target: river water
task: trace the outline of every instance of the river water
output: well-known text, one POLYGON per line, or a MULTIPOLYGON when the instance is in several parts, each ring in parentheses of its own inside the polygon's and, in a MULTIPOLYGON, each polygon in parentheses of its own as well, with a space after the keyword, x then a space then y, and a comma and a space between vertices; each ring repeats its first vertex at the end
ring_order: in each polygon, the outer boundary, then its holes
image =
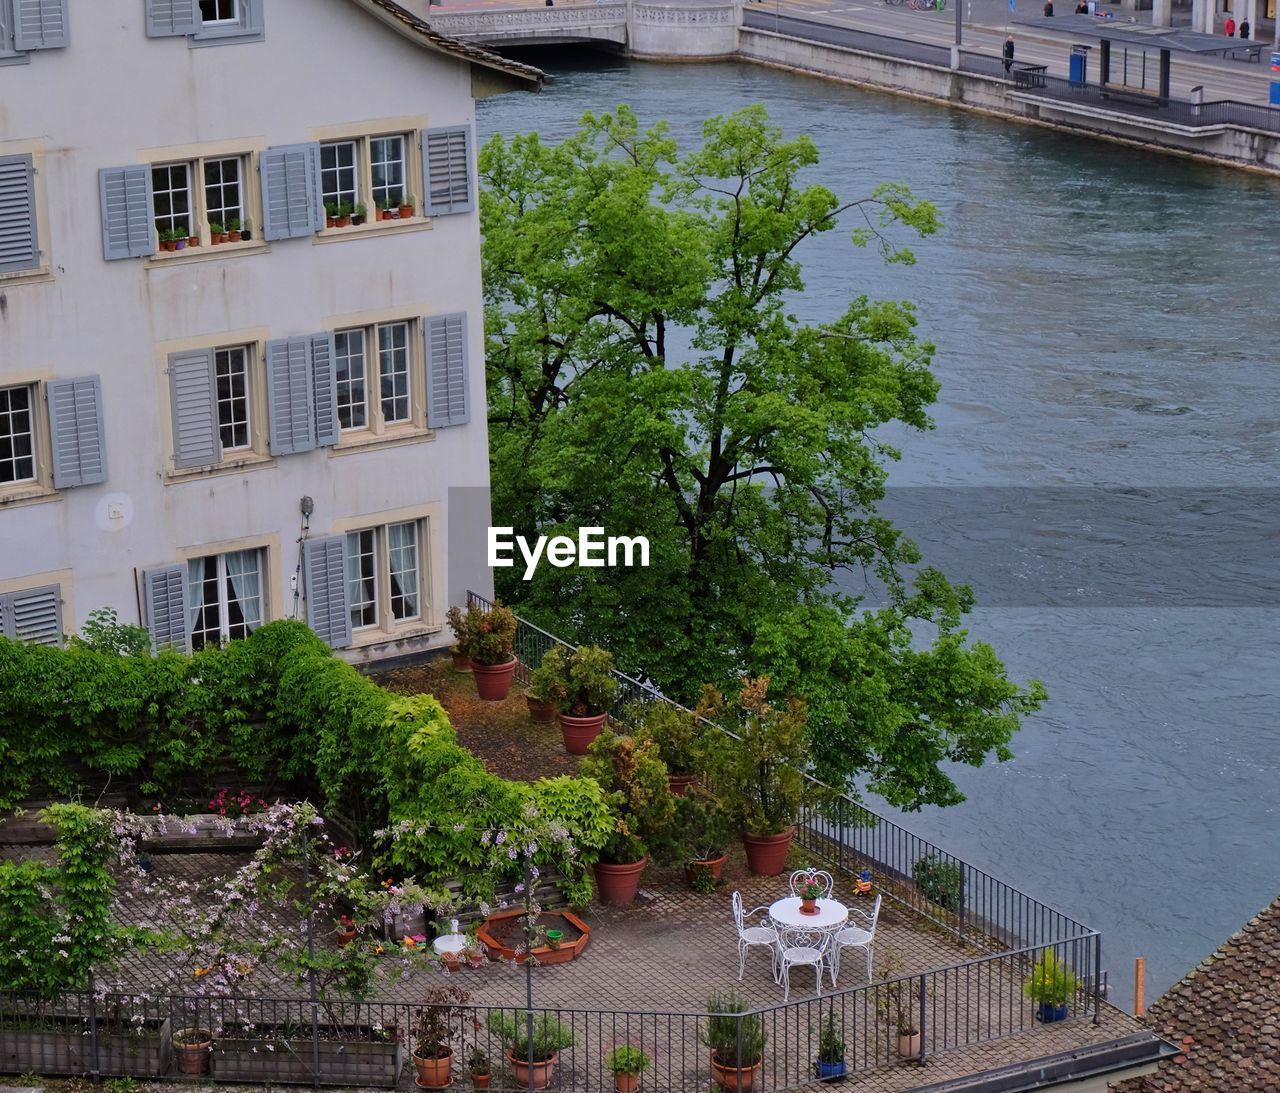
POLYGON ((807 131, 823 155, 810 177, 846 197, 863 196, 880 181, 899 178, 939 206, 944 230, 916 246, 917 266, 884 268, 873 255, 850 250, 846 231, 832 232, 803 250, 807 287, 794 309, 803 320, 831 318, 853 294, 915 301, 921 333, 939 346, 933 369, 943 384, 932 433, 892 435, 905 454, 892 476, 888 506, 950 577, 972 582, 979 597, 970 632, 994 645, 1016 679, 1043 679, 1052 699, 1016 736, 1012 762, 953 772, 968 801, 906 818, 907 827, 1103 932, 1113 1002, 1131 1004, 1133 957, 1147 956, 1149 998, 1168 987, 1276 896, 1280 886, 1280 741, 1275 716, 1280 680, 1280 492, 1280 390, 1275 293, 1280 281, 1280 244, 1266 233, 1280 195, 1280 182, 745 65, 649 65, 572 54, 530 56, 556 77, 541 95, 503 95, 478 104, 480 138, 537 129, 548 141, 567 135, 583 112, 632 104, 644 124, 667 118, 683 144, 696 140, 704 117, 762 101, 785 132, 807 131))

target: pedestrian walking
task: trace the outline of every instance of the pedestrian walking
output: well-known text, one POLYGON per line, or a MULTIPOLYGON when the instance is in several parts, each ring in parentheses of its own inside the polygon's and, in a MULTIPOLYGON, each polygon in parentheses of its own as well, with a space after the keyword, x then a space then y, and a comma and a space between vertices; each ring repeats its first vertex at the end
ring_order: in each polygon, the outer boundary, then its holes
POLYGON ((1003 47, 1003 63, 1006 76, 1009 75, 1014 58, 1015 47, 1013 35, 1009 35, 1006 40, 1003 47))
POLYGON ((1239 36, 1242 40, 1250 38, 1250 24, 1247 17, 1241 21, 1239 28, 1239 36))
POLYGON ((1076 15, 1088 14, 1088 4, 1087 0, 1078 0, 1075 10, 1076 15))
POLYGON ((1224 32, 1226 36, 1233 37, 1235 36, 1236 25, 1234 19, 1228 15, 1224 28, 1224 32))
POLYGON ((1052 17, 1054 14, 1054 9, 1053 0, 1045 0, 1043 11, 1044 17, 1052 17))

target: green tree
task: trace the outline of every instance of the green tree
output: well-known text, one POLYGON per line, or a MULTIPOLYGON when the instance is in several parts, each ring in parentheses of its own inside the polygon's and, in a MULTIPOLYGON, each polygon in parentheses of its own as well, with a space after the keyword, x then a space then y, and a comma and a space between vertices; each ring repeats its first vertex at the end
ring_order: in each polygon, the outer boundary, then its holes
POLYGON ((775 692, 803 695, 811 711, 815 761, 822 774, 841 783, 858 778, 904 808, 962 799, 939 765, 946 759, 979 764, 992 752, 1004 759, 1019 718, 1044 700, 1041 685, 1017 686, 987 645, 969 641, 960 624, 972 597, 920 563, 918 549, 876 512, 890 462, 900 456, 876 431, 892 421, 923 431, 939 386, 929 370, 933 346, 916 338, 913 305, 857 296, 831 324, 803 324, 786 307, 804 288, 798 250, 805 241, 855 217, 854 245, 876 244, 886 261, 911 263, 914 257, 894 237, 936 231, 936 210, 897 182, 879 186, 864 200, 846 201, 802 177, 819 156, 807 136, 786 140, 759 105, 705 123, 702 146, 682 156, 664 123, 643 132, 630 109, 584 118, 577 134, 554 146, 531 135, 489 141, 480 160, 494 520, 528 537, 602 524, 611 535, 646 535, 652 544, 648 569, 540 568, 527 584, 520 568, 497 570, 500 595, 548 626, 615 650, 621 664, 691 702, 704 680, 730 686, 744 672, 773 677, 775 692), (870 572, 888 593, 884 605, 869 613, 858 598, 834 591, 833 577, 843 570, 870 572), (934 631, 923 648, 912 633, 927 623, 934 631))

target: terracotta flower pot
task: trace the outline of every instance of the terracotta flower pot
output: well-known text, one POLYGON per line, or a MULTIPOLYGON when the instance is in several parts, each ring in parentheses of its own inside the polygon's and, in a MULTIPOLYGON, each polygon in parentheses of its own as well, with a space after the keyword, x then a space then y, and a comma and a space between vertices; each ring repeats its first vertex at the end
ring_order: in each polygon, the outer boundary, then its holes
POLYGON ((470 673, 472 670, 470 657, 464 653, 459 651, 451 650, 452 667, 455 672, 464 673, 470 673))
POLYGON ((536 1061, 530 1065, 527 1059, 516 1058, 511 1052, 506 1052, 515 1086, 520 1089, 529 1089, 531 1072, 533 1081, 532 1088, 539 1090, 548 1088, 551 1084, 555 1065, 558 1060, 558 1052, 554 1052, 547 1060, 536 1061))
POLYGON ((200 1075, 209 1073, 212 1047, 212 1034, 204 1029, 184 1029, 174 1034, 172 1046, 176 1057, 179 1072, 188 1075, 200 1075))
POLYGON ((745 1092, 753 1089, 755 1078, 762 1065, 760 1059, 750 1067, 724 1066, 718 1062, 714 1053, 710 1056, 714 1082, 724 1090, 745 1092))
POLYGON ((344 930, 339 929, 335 931, 338 947, 344 947, 350 944, 356 938, 356 929, 344 930))
POLYGON ((901 1057, 908 1058, 916 1057, 920 1054, 921 1040, 921 1035, 918 1031, 907 1034, 899 1033, 897 1039, 898 1053, 901 1057))
POLYGON ((566 751, 573 755, 585 755, 591 743, 599 734, 607 717, 605 713, 583 717, 572 716, 561 713, 559 719, 566 751))
POLYGON ((503 701, 508 695, 517 664, 517 659, 513 657, 504 664, 488 665, 471 661, 472 672, 479 698, 486 701, 503 701))
POLYGON ((698 775, 683 773, 668 773, 668 780, 670 792, 676 796, 686 796, 690 787, 698 782, 698 775))
POLYGON ((440 1090, 451 1086, 451 1067, 454 1055, 452 1051, 442 1057, 434 1058, 424 1058, 415 1051, 412 1058, 417 1074, 416 1082, 419 1088, 440 1090))
POLYGON ((775 876, 785 872, 788 849, 794 836, 794 827, 778 835, 764 836, 744 834, 743 838, 748 866, 753 874, 766 876, 775 876))
POLYGON ((228 232, 229 242, 235 243, 241 241, 241 232, 237 229, 228 232))
POLYGON ((349 227, 351 224, 351 215, 348 215, 337 217, 335 227, 349 227))
POLYGON ((637 1093, 639 1086, 639 1075, 622 1072, 614 1072, 614 1085, 615 1093, 637 1093))
POLYGON ((415 207, 411 205, 401 205, 398 209, 399 218, 403 219, 412 218, 415 212, 415 207))
POLYGON ((530 719, 533 723, 549 723, 555 720, 556 710, 554 704, 527 694, 526 696, 530 719))
POLYGON ((719 883, 724 865, 727 859, 727 855, 723 855, 714 859, 698 860, 687 863, 685 867, 685 874, 687 882, 692 885, 698 872, 704 870, 709 872, 713 881, 719 883))
POLYGON ((489 1088, 492 1078, 491 1073, 481 1074, 472 1073, 470 1076, 474 1090, 485 1090, 489 1088))
POLYGON ((337 226, 338 218, 334 217, 326 216, 326 228, 333 228, 337 226))
POLYGON ((634 902, 639 886, 640 878, 648 861, 647 857, 633 863, 620 865, 603 863, 596 863, 593 868, 597 886, 598 898, 604 904, 616 906, 629 906, 634 902))
POLYGON ((810 899, 802 898, 800 909, 800 913, 807 915, 816 915, 820 912, 817 906, 816 899, 810 899))

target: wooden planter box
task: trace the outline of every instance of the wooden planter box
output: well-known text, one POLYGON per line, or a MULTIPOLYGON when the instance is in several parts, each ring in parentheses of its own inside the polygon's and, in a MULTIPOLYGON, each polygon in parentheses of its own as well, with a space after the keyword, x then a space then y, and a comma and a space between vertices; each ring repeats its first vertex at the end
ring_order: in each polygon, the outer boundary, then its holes
MULTIPOLYGON (((90 1073, 94 1068, 93 1044, 86 1021, 79 1018, 53 1017, 40 1019, 43 1025, 62 1025, 36 1030, 0 1028, 0 1072, 51 1075, 78 1075, 90 1073)), ((149 1022, 137 1032, 124 1033, 98 1028, 98 1066, 101 1074, 146 1077, 159 1075, 168 1067, 170 1054, 169 1021, 149 1022)))
MULTIPOLYGON (((540 917, 541 924, 546 927, 559 918, 579 932, 580 936, 574 940, 563 942, 557 950, 545 945, 533 947, 532 953, 538 965, 545 966, 570 962, 584 951, 590 941, 590 928, 581 918, 569 911, 544 912, 540 917)), ((492 959, 510 960, 515 959, 522 965, 525 960, 525 953, 517 954, 514 947, 503 943, 491 927, 522 917, 525 913, 521 908, 494 913, 489 916, 477 932, 478 940, 485 945, 492 959)))
MULTIPOLYGON (((222 1036, 214 1040, 211 1068, 213 1080, 228 1082, 313 1084, 313 1044, 307 1028, 287 1036, 275 1034, 268 1026, 257 1026, 258 1037, 239 1031, 235 1037, 222 1036)), ((343 1030, 344 1035, 359 1035, 364 1039, 321 1039, 319 1045, 319 1072, 314 1081, 320 1085, 396 1087, 403 1060, 402 1047, 397 1041, 374 1041, 369 1026, 343 1030)), ((321 1025, 321 1037, 327 1035, 328 1027, 321 1025)))
POLYGON ((265 843, 265 834, 246 830, 241 820, 231 820, 211 814, 195 814, 182 817, 164 817, 165 832, 161 831, 161 816, 138 816, 146 834, 137 841, 136 847, 138 854, 189 851, 201 852, 259 848, 265 843), (185 830, 194 826, 194 832, 185 830))

